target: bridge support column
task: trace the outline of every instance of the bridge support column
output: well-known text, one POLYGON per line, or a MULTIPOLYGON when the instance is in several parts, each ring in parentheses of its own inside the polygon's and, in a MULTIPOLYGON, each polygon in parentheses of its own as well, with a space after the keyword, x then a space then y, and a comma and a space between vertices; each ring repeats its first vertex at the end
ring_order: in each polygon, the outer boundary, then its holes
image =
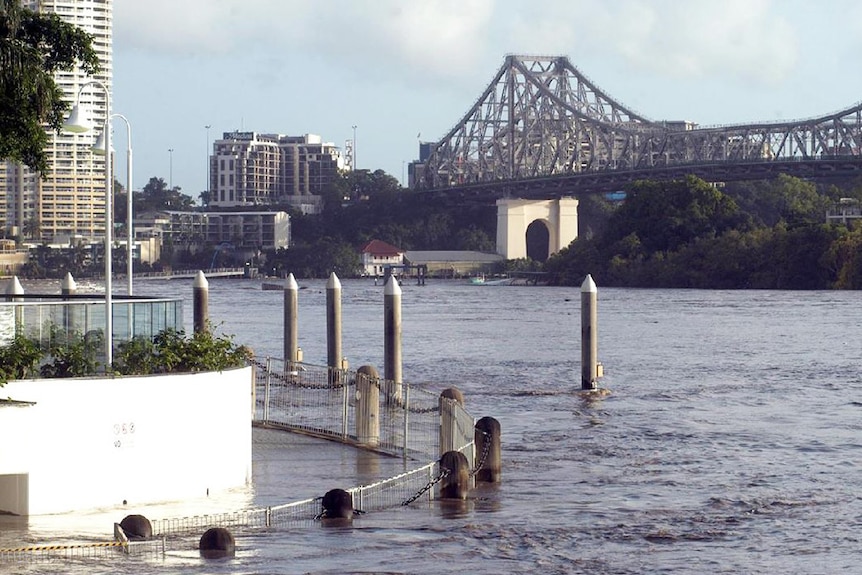
POLYGON ((530 224, 537 220, 544 223, 549 233, 548 254, 554 254, 570 244, 578 236, 578 200, 568 197, 552 200, 499 199, 496 203, 498 211, 497 218, 497 253, 508 259, 527 258, 526 232, 530 224))

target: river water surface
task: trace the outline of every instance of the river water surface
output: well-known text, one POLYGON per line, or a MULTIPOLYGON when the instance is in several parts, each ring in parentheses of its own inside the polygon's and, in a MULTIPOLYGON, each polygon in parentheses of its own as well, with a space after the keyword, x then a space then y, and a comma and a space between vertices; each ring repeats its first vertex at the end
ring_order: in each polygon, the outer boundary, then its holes
MULTIPOLYGON (((604 397, 580 392, 580 292, 578 288, 487 286, 432 280, 426 286, 404 285, 402 299, 404 379, 413 383, 427 382, 432 391, 455 385, 464 392, 467 408, 475 417, 497 417, 503 430, 503 483, 478 490, 464 506, 418 505, 361 515, 350 528, 329 529, 314 525, 240 536, 235 559, 205 562, 193 549, 160 555, 0 563, 1 572, 54 573, 589 573, 593 574, 812 573, 859 572, 862 517, 862 393, 862 316, 859 292, 710 291, 606 289, 599 286, 599 358, 605 366, 604 397)), ((217 330, 251 346, 258 356, 282 356, 283 293, 261 290, 260 280, 210 280, 209 312, 217 330)), ((353 368, 366 363, 383 368, 383 291, 371 281, 343 281, 343 350, 353 368)), ((326 363, 324 281, 299 282, 299 336, 306 363, 326 363)), ((231 512, 237 504, 270 505, 260 498, 280 488, 277 473, 266 473, 245 493, 213 498, 209 505, 231 512)), ((191 329, 191 282, 138 282, 135 293, 183 296, 187 327, 191 329)), ((2 523, 4 545, 17 536, 26 539, 53 520, 55 529, 76 529, 59 518, 31 518, 30 523, 2 523)), ((255 431, 255 458, 272 459, 279 444, 267 432, 255 431)), ((105 539, 120 517, 106 518, 105 539)), ((278 457, 289 466, 289 452, 278 457)))

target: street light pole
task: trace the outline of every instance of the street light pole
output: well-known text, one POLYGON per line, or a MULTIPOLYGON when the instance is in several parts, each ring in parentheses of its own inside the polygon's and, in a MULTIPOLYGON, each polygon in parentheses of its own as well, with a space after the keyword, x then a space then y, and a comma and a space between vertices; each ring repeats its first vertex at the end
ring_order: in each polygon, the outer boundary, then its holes
POLYGON ((172 180, 172 154, 174 150, 173 148, 169 148, 168 150, 169 154, 169 189, 173 191, 172 180))
MULTIPOLYGON (((110 369, 113 360, 112 285, 112 236, 113 218, 112 191, 113 183, 110 157, 106 155, 105 166, 105 331, 104 336, 106 371, 110 369)), ((88 118, 83 118, 80 109, 80 97, 85 88, 92 85, 97 86, 102 89, 105 95, 105 119, 104 129, 106 150, 111 150, 111 133, 109 124, 111 116, 111 95, 106 85, 98 80, 91 80, 80 87, 76 101, 69 116, 64 124, 66 130, 75 133, 86 132, 94 128, 88 118)))
MULTIPOLYGON (((119 118, 123 120, 126 125, 127 133, 127 143, 126 166, 127 172, 126 176, 127 202, 127 291, 128 295, 133 295, 133 248, 134 244, 133 223, 133 159, 131 126, 129 121, 123 114, 113 114, 109 119, 119 118)), ((106 155, 107 151, 105 139, 105 131, 103 131, 92 148, 93 153, 97 155, 106 155)), ((109 153, 114 154, 114 150, 112 148, 109 153)), ((110 162, 110 157, 106 160, 110 162)))
POLYGON ((358 169, 357 156, 357 148, 356 135, 357 125, 352 125, 353 133, 353 151, 352 149, 353 155, 353 171, 356 171, 358 169))

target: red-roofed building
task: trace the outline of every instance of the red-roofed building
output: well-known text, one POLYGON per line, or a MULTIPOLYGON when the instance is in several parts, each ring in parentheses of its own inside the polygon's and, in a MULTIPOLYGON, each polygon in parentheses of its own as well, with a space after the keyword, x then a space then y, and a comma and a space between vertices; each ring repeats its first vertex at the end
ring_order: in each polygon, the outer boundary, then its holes
POLYGON ((368 242, 360 248, 361 261, 363 269, 363 273, 370 276, 380 276, 384 275, 386 266, 399 265, 403 264, 403 257, 404 251, 388 243, 376 239, 368 242))

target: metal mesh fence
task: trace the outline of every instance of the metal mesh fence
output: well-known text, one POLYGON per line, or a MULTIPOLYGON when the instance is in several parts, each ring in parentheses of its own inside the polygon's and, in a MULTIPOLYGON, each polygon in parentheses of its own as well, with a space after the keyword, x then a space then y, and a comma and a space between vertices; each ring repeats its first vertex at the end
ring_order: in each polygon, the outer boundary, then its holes
MULTIPOLYGON (((367 445, 379 451, 418 460, 436 459, 440 454, 440 409, 438 395, 408 384, 379 379, 371 383, 377 387, 379 400, 376 408, 378 432, 370 443, 366 433, 359 433, 362 423, 357 415, 360 394, 357 388, 357 372, 307 364, 290 364, 279 359, 268 358, 256 362, 255 421, 261 425, 279 427, 318 435, 348 443, 367 445)), ((472 418, 467 414, 469 425, 460 425, 461 432, 455 442, 455 449, 461 449, 473 441, 472 418)))

